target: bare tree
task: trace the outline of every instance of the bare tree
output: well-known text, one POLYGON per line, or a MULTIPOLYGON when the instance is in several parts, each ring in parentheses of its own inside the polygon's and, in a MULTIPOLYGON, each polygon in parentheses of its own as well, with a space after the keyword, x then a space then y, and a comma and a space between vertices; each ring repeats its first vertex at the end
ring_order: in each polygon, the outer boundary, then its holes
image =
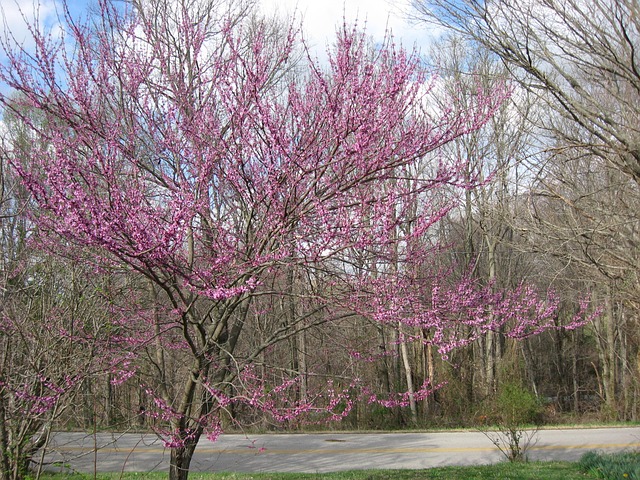
POLYGON ((574 151, 564 149, 547 156, 544 172, 540 173, 532 187, 526 209, 521 210, 517 225, 527 236, 529 250, 547 254, 556 259, 556 266, 549 269, 553 274, 555 283, 577 281, 590 285, 604 308, 603 316, 592 326, 599 358, 600 393, 610 413, 631 419, 637 415, 637 406, 633 400, 638 387, 634 380, 637 358, 637 332, 638 298, 640 291, 638 272, 639 221, 637 211, 640 201, 637 184, 602 158, 587 155, 574 158, 574 151))
MULTIPOLYGON (((504 102, 484 128, 456 140, 446 147, 447 155, 468 160, 467 179, 479 179, 481 184, 478 188, 465 191, 459 209, 451 223, 455 240, 461 244, 462 254, 458 256, 460 262, 482 281, 504 287, 511 287, 526 278, 528 271, 521 260, 522 253, 514 249, 513 208, 522 187, 526 161, 530 151, 535 128, 532 121, 536 112, 530 94, 524 89, 513 87, 511 99, 504 102)), ((440 72, 445 89, 458 92, 457 98, 460 108, 472 101, 478 89, 509 82, 509 71, 486 48, 459 35, 453 35, 440 41, 432 50, 431 57, 440 72)), ((490 332, 476 347, 477 360, 472 363, 483 365, 476 372, 475 391, 488 396, 497 390, 499 359, 503 356, 504 341, 497 332, 490 332)))
POLYGON ((640 7, 635 0, 597 0, 593 2, 544 0, 492 0, 485 2, 473 0, 413 0, 417 19, 445 26, 483 45, 504 62, 514 79, 536 97, 540 107, 548 107, 546 114, 535 120, 541 130, 531 164, 530 195, 527 208, 518 210, 518 229, 528 241, 528 250, 557 259, 547 278, 556 283, 563 278, 567 285, 591 285, 603 305, 605 314, 593 327, 599 351, 598 370, 600 392, 608 410, 626 418, 637 416, 634 398, 637 355, 632 338, 638 310, 638 252, 640 161, 640 134, 638 124, 640 109, 640 76, 638 50, 640 43, 640 7))
POLYGON ((574 147, 587 150, 605 159, 640 183, 640 129, 637 122, 640 112, 640 71, 638 67, 640 39, 640 7, 635 0, 599 0, 591 2, 576 0, 491 0, 487 1, 467 0, 413 0, 417 18, 442 25, 468 36, 486 47, 504 61, 518 80, 554 109, 558 116, 549 116, 544 123, 546 127, 563 134, 565 140, 574 147), (578 129, 565 130, 563 123, 568 118, 578 129))

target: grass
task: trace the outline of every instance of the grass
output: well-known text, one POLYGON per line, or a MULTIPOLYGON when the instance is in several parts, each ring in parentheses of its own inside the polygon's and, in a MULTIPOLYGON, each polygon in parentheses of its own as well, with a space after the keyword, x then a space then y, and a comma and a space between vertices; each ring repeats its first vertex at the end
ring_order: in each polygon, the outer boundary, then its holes
MULTIPOLYGON (((595 472, 582 470, 578 463, 564 462, 505 463, 491 465, 456 467, 444 467, 419 470, 358 470, 321 474, 279 473, 193 473, 189 475, 189 480, 423 480, 567 480, 585 480, 603 478, 595 476, 595 472)), ((98 474, 98 480, 144 480, 159 480, 167 478, 167 474, 163 472, 148 473, 98 474)), ((47 474, 42 476, 42 480, 86 480, 93 479, 93 475, 83 474, 59 474, 51 475, 47 474)))
POLYGON ((640 480, 640 452, 624 452, 612 454, 603 454, 595 452, 587 452, 581 459, 578 465, 582 471, 587 472, 599 479, 608 480, 640 480))

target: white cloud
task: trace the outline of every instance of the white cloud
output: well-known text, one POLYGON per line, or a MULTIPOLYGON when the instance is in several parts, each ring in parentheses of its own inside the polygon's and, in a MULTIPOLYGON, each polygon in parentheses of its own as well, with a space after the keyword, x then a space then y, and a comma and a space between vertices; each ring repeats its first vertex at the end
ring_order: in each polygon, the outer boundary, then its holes
MULTIPOLYGON (((33 36, 29 30, 29 26, 47 30, 55 36, 59 34, 60 26, 56 0, 0 0, 0 39, 2 43, 0 47, 0 63, 5 65, 8 60, 3 46, 15 51, 15 47, 19 47, 32 52, 35 46, 33 36)), ((8 86, 0 80, 0 93, 7 94, 8 86)))
POLYGON ((29 48, 33 40, 31 35, 28 29, 28 25, 38 24, 40 26, 50 26, 57 21, 56 4, 55 0, 3 0, 0 6, 0 19, 2 22, 0 29, 3 35, 9 35, 13 37, 17 43, 29 48))
MULTIPOLYGON (((267 14, 277 13, 283 15, 296 14, 297 18, 302 18, 306 37, 311 47, 324 51, 325 47, 333 42, 336 29, 341 26, 344 17, 349 24, 356 21, 362 26, 366 25, 366 32, 377 40, 381 40, 387 30, 391 30, 396 40, 407 48, 411 48, 416 45, 424 50, 433 38, 438 36, 438 32, 429 29, 424 25, 412 25, 407 19, 407 14, 410 10, 409 0, 259 0, 263 12, 267 14)), ((26 48, 30 47, 29 42, 30 37, 25 20, 32 22, 36 19, 40 26, 50 26, 57 23, 57 0, 2 0, 0 7, 0 34, 5 34, 9 30, 19 43, 25 42, 26 48)), ((82 0, 68 0, 72 11, 79 14, 86 13, 82 11, 89 3, 82 0)))
POLYGON ((364 26, 366 21, 366 32, 376 40, 382 40, 387 30, 391 30, 397 42, 402 43, 404 47, 410 49, 415 45, 425 50, 431 40, 437 36, 437 32, 427 30, 423 25, 413 26, 407 19, 406 13, 409 9, 408 1, 396 0, 393 4, 388 0, 261 0, 262 11, 266 14, 277 13, 283 15, 296 14, 298 18, 302 17, 304 34, 311 47, 316 48, 322 51, 333 42, 336 29, 341 26, 344 18, 349 24, 357 20, 359 25, 364 26))

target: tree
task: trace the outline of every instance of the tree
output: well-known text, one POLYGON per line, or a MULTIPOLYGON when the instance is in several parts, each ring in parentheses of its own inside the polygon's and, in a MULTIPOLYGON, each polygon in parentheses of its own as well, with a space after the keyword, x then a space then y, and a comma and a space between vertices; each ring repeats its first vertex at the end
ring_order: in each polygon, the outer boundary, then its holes
MULTIPOLYGON (((27 475, 34 455, 47 444, 54 423, 71 405, 80 385, 91 376, 102 371, 101 360, 105 352, 99 339, 105 328, 104 304, 91 283, 81 280, 89 277, 81 265, 64 265, 61 261, 49 258, 36 247, 37 227, 28 219, 27 210, 31 207, 29 195, 12 169, 8 166, 6 155, 0 157, 0 432, 0 478, 18 480, 27 475)), ((12 153, 25 158, 30 155, 33 138, 31 131, 10 115, 5 115, 0 150, 5 154, 10 144, 12 153)), ((32 112, 30 118, 37 123, 38 115, 32 112)))
POLYGON ((603 158, 640 183, 640 161, 637 100, 640 89, 640 76, 638 72, 638 44, 640 40, 640 21, 637 2, 633 0, 612 1, 602 0, 586 3, 576 1, 535 0, 524 2, 508 0, 477 1, 427 0, 414 0, 413 4, 419 19, 437 23, 473 39, 486 47, 505 62, 516 78, 533 92, 537 92, 541 101, 546 102, 558 115, 546 118, 545 127, 555 132, 562 132, 564 140, 573 148, 589 152, 603 158), (571 122, 575 128, 564 129, 564 120, 571 122))
POLYGON ((637 207, 640 203, 637 184, 605 160, 595 156, 586 155, 574 159, 573 152, 562 149, 547 156, 545 172, 540 172, 532 186, 526 207, 522 209, 517 227, 527 232, 528 248, 546 253, 556 259, 558 266, 549 269, 566 282, 594 284, 593 291, 605 307, 602 317, 592 325, 599 359, 600 393, 605 404, 607 416, 622 418, 636 418, 638 405, 633 399, 637 390, 637 358, 636 321, 638 310, 637 298, 640 291, 637 263, 638 222, 637 207))
MULTIPOLYGON (((463 252, 457 260, 464 266, 473 265, 473 275, 487 283, 493 283, 498 288, 512 288, 528 277, 526 267, 510 244, 514 234, 511 218, 512 205, 517 197, 523 162, 527 155, 531 138, 531 102, 527 92, 515 87, 513 95, 501 105, 484 128, 456 140, 444 149, 450 156, 467 158, 468 162, 467 179, 477 178, 481 185, 466 191, 458 213, 451 221, 452 231, 447 241, 459 243, 457 250, 463 252)), ((509 82, 509 74, 502 64, 481 45, 471 42, 459 35, 452 35, 435 44, 430 55, 446 82, 447 87, 461 105, 472 100, 477 90, 509 82)), ((468 375, 470 381, 476 376, 476 384, 470 383, 467 391, 487 395, 494 393, 497 386, 497 364, 502 354, 503 342, 498 333, 489 332, 478 346, 483 352, 470 352, 478 356, 477 361, 467 362, 472 365, 483 364, 484 368, 476 375, 468 375)))
MULTIPOLYGON (((537 155, 532 155, 529 211, 522 211, 517 228, 530 238, 532 249, 559 258, 556 276, 564 277, 568 267, 580 277, 571 281, 607 286, 599 296, 607 306, 602 328, 598 328, 603 383, 607 384, 602 396, 610 407, 621 398, 617 391, 637 388, 630 380, 637 372, 634 342, 617 343, 627 337, 629 319, 637 318, 637 301, 638 277, 637 249, 629 246, 637 245, 638 205, 638 188, 640 181, 640 158, 637 120, 640 79, 637 68, 640 27, 637 2, 599 0, 592 2, 535 0, 524 2, 497 0, 491 2, 435 0, 414 0, 418 19, 439 23, 483 45, 504 62, 515 80, 537 97, 538 104, 550 107, 546 115, 537 120, 540 136, 537 155)), ((622 416, 630 415, 628 404, 622 416)))
MULTIPOLYGON (((171 450, 170 479, 186 478, 196 445, 203 433, 214 439, 221 431, 220 416, 234 404, 262 409, 282 420, 306 413, 326 411, 331 419, 346 416, 352 403, 347 392, 358 385, 355 378, 343 378, 343 385, 322 385, 290 402, 284 392, 301 386, 300 366, 266 370, 277 346, 321 324, 339 326, 343 320, 359 316, 384 324, 421 326, 434 332, 429 340, 442 354, 508 322, 514 338, 534 334, 550 326, 555 306, 524 286, 512 292, 491 292, 469 279, 456 283, 429 269, 432 246, 422 240, 451 207, 442 187, 471 188, 463 161, 446 162, 437 157, 430 177, 409 177, 413 164, 453 139, 481 127, 509 93, 505 87, 480 93, 462 111, 452 102, 439 109, 427 102, 433 84, 417 56, 396 48, 390 39, 373 49, 358 28, 340 28, 326 69, 309 59, 303 76, 290 75, 290 64, 299 44, 293 26, 274 39, 269 25, 213 2, 185 0, 147 4, 134 2, 125 10, 106 0, 92 25, 82 25, 67 15, 62 41, 35 28, 36 52, 31 54, 14 45, 7 47, 8 65, 0 68, 0 78, 20 94, 21 109, 2 96, 0 102, 23 120, 40 140, 26 161, 7 153, 39 207, 32 218, 60 250, 84 251, 98 268, 126 271, 151 285, 152 295, 130 297, 129 311, 113 312, 130 347, 120 346, 118 359, 155 349, 155 379, 144 386, 155 406, 151 413, 164 423, 157 429, 171 450), (268 322, 262 306, 295 297, 284 322, 268 322), (185 366, 175 383, 168 383, 164 353, 172 349, 185 366), (46 120, 39 125, 20 113, 22 106, 40 111, 46 120), (296 287, 295 278, 308 278, 309 290, 296 287), (259 336, 247 328, 260 327, 259 336)), ((404 403, 407 396, 384 399, 369 392, 369 401, 404 403)), ((411 395, 424 397, 433 389, 428 380, 411 395)), ((120 363, 121 376, 135 375, 133 363, 120 363)))

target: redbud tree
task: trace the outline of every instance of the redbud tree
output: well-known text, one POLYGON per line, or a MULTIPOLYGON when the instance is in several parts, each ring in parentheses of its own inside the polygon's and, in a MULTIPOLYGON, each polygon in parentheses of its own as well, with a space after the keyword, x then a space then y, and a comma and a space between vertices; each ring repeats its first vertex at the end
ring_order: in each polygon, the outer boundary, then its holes
MULTIPOLYGON (((51 249, 83 251, 84 259, 101 271, 131 272, 149 284, 150 300, 113 313, 121 327, 128 322, 127 337, 132 359, 143 346, 157 346, 155 364, 158 381, 145 387, 156 406, 153 414, 165 423, 161 433, 171 451, 170 479, 186 478, 196 445, 204 433, 213 439, 220 431, 219 413, 235 402, 270 411, 280 420, 322 408, 332 417, 344 415, 348 395, 329 387, 284 408, 278 397, 288 389, 300 387, 295 371, 279 385, 267 387, 259 369, 250 368, 271 347, 318 323, 330 324, 355 315, 391 325, 404 324, 431 331, 428 340, 443 354, 489 330, 509 325, 513 336, 532 335, 552 325, 555 306, 528 289, 497 293, 470 280, 453 282, 429 268, 435 248, 423 239, 452 206, 451 187, 474 188, 464 180, 465 160, 447 161, 436 154, 440 146, 483 125, 509 93, 507 87, 478 92, 468 109, 434 107, 429 98, 437 84, 417 55, 395 45, 391 36, 375 47, 357 27, 341 27, 325 64, 307 54, 294 23, 278 27, 248 14, 244 6, 229 8, 225 2, 197 0, 119 3, 103 0, 97 15, 82 23, 66 13, 60 29, 48 34, 33 26, 34 51, 5 41, 7 63, 0 68, 0 79, 20 95, 14 98, 0 96, 0 102, 18 115, 26 109, 38 109, 46 121, 30 125, 39 140, 27 161, 14 160, 14 166, 39 207, 32 214, 51 249), (242 342, 251 315, 259 320, 269 318, 260 308, 265 298, 286 299, 298 296, 297 311, 286 324, 262 325, 262 340, 249 348, 242 342), (188 365, 177 385, 165 382, 165 348, 179 349, 188 365), (314 288, 301 290, 294 280, 304 275, 314 288), (416 165, 429 161, 428 174, 414 175, 416 165)), ((123 380, 135 373, 129 363, 115 367, 123 380)), ((429 394, 428 384, 411 395, 429 394)))

